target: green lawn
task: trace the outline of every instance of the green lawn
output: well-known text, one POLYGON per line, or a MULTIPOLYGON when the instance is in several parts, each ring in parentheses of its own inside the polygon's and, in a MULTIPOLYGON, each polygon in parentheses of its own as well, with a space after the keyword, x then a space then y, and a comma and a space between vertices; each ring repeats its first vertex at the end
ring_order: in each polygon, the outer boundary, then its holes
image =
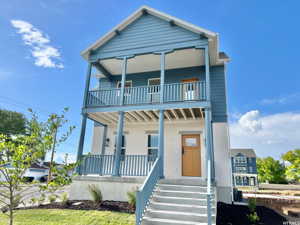
MULTIPOLYGON (((135 225, 135 219, 134 214, 119 213, 107 211, 99 211, 71 210, 49 209, 35 209, 33 210, 19 210, 16 212, 15 221, 14 225, 108 225, 135 225)), ((7 216, 0 213, 0 225, 7 225, 7 216)))

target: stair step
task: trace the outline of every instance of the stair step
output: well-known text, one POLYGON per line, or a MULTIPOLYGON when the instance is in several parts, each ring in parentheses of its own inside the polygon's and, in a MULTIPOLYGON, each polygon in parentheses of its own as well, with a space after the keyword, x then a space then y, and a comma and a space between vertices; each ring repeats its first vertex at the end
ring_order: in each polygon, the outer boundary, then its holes
POLYGON ((171 219, 179 221, 183 221, 200 222, 207 222, 207 214, 194 213, 186 212, 171 211, 161 210, 153 210, 149 209, 145 214, 146 217, 152 218, 167 219, 171 219))
MULTIPOLYGON (((207 213, 207 207, 206 205, 202 206, 196 205, 180 204, 170 203, 165 203, 150 201, 149 208, 147 209, 161 210, 174 211, 181 212, 200 213, 207 213)), ((215 213, 215 207, 213 207, 212 210, 213 213, 215 213)))
POLYGON ((201 178, 186 178, 182 179, 163 179, 159 181, 159 184, 169 184, 182 185, 186 185, 205 186, 207 185, 207 181, 205 179, 201 178))
POLYGON ((154 193, 157 195, 161 196, 176 197, 196 198, 206 199, 207 197, 206 193, 204 192, 199 192, 183 191, 165 190, 156 190, 154 193))
MULTIPOLYGON (((181 221, 169 219, 162 219, 154 218, 144 217, 142 224, 143 225, 207 225, 207 223, 196 222, 188 221, 181 221)), ((213 225, 215 225, 214 223, 213 225)))
POLYGON ((167 184, 158 184, 157 189, 160 190, 166 190, 183 191, 188 191, 203 192, 207 192, 207 187, 203 186, 189 185, 183 185, 167 184))
MULTIPOLYGON (((207 200, 205 199, 195 198, 191 198, 175 197, 171 197, 161 196, 154 194, 153 197, 153 201, 167 203, 184 204, 198 205, 203 206, 207 205, 207 200)), ((211 201, 214 202, 214 200, 211 201)))

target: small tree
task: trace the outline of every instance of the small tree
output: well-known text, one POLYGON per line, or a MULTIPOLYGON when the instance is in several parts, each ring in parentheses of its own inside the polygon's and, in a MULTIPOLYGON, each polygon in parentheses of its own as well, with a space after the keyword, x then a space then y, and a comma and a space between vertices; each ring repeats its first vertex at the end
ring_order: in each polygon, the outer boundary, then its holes
POLYGON ((279 160, 276 160, 271 157, 267 157, 265 158, 258 158, 257 161, 258 179, 259 177, 260 182, 280 183, 286 183, 285 174, 285 169, 284 165, 279 162, 279 160))
POLYGON ((286 169, 285 173, 288 180, 299 182, 300 182, 300 149, 297 149, 289 151, 288 152, 282 155, 282 159, 288 162, 289 162, 289 164, 286 169))
POLYGON ((22 135, 14 136, 12 139, 5 135, 0 135, 0 173, 2 178, 0 184, 1 191, 0 194, 0 202, 7 209, 2 211, 8 211, 9 220, 9 224, 12 225, 14 216, 14 210, 19 204, 23 202, 27 195, 26 192, 29 188, 28 186, 24 186, 25 181, 24 174, 31 164, 38 162, 44 155, 51 145, 53 137, 46 134, 42 124, 37 121, 37 117, 33 114, 32 120, 28 123, 28 130, 27 135, 22 135))
MULTIPOLYGON (((39 163, 44 156, 52 148, 53 149, 54 138, 53 134, 49 128, 53 125, 51 121, 39 122, 37 116, 31 111, 33 116, 26 127, 25 135, 15 135, 10 138, 4 134, 0 135, 0 176, 3 178, 0 182, 0 201, 1 205, 4 205, 3 212, 8 212, 9 220, 9 224, 13 225, 14 213, 14 209, 28 198, 28 190, 32 187, 29 185, 24 185, 26 181, 24 177, 26 170, 28 170, 33 163, 39 163)), ((76 167, 76 164, 71 164, 65 163, 59 167, 52 165, 52 170, 58 175, 47 184, 40 184, 41 199, 39 200, 39 204, 45 200, 45 192, 48 191, 53 192, 59 188, 71 183, 71 178, 68 173, 76 167)))
POLYGON ((65 118, 65 114, 68 110, 68 108, 64 108, 64 109, 61 115, 55 114, 51 114, 48 119, 47 122, 47 132, 53 137, 53 141, 51 151, 51 155, 48 178, 48 183, 51 181, 54 168, 54 158, 56 150, 57 147, 62 143, 67 140, 67 139, 71 134, 75 126, 72 126, 68 127, 66 132, 62 134, 59 135, 59 130, 69 121, 65 118))

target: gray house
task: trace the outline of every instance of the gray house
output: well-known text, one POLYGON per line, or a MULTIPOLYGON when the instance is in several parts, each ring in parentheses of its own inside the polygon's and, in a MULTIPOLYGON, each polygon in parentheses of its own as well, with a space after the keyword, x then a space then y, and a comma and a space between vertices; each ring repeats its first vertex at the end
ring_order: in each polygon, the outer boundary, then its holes
POLYGON ((257 174, 256 157, 255 151, 252 149, 231 149, 231 158, 232 166, 233 182, 234 186, 257 186, 258 184, 257 174))
POLYGON ((137 189, 136 224, 215 224, 217 201, 231 203, 232 199, 232 183, 226 95, 226 67, 229 57, 223 52, 219 51, 219 34, 186 22, 144 5, 81 53, 88 65, 82 110, 82 124, 77 157, 81 163, 77 170, 79 176, 74 179, 71 188, 70 198, 79 200, 90 199, 88 184, 95 184, 101 189, 104 200, 127 201, 126 192, 137 189), (87 120, 94 121, 92 144, 89 154, 83 151, 87 120))

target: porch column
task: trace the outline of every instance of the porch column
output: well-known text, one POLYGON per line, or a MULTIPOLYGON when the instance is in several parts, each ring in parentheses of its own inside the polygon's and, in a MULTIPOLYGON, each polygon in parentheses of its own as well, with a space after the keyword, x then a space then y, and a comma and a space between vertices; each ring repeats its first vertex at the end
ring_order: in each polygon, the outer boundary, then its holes
MULTIPOLYGON (((125 112, 121 111, 119 112, 119 116, 117 128, 117 140, 116 147, 114 164, 113 173, 112 175, 115 176, 120 176, 119 169, 120 171, 120 164, 122 145, 123 128, 124 124, 124 113, 125 112)), ((120 105, 123 105, 124 103, 125 84, 126 78, 127 62, 127 58, 126 55, 123 59, 122 66, 122 78, 121 82, 120 101, 120 105)))
MULTIPOLYGON (((82 116, 81 128, 79 141, 77 155, 77 163, 81 163, 80 160, 81 162, 83 151, 84 143, 86 128, 87 116, 88 115, 84 114, 82 116)), ((80 172, 82 172, 80 168, 81 168, 81 165, 78 165, 76 169, 78 174, 81 175, 82 173, 80 172)))
MULTIPOLYGON (((205 67, 206 91, 206 99, 207 101, 211 101, 211 95, 210 72, 210 66, 209 53, 209 49, 207 45, 204 49, 205 61, 205 67)), ((213 180, 215 179, 215 175, 214 156, 213 144, 212 125, 212 114, 211 107, 206 114, 209 114, 209 135, 210 145, 209 152, 210 156, 211 172, 211 179, 213 180)))
MULTIPOLYGON (((161 176, 163 179, 164 175, 164 110, 160 110, 159 113, 159 153, 158 157, 160 158, 161 162, 161 176)), ((165 52, 161 52, 160 59, 160 67, 161 71, 160 78, 160 103, 163 103, 164 101, 164 92, 165 74, 165 52)))
POLYGON ((164 110, 160 110, 159 113, 159 145, 159 152, 158 157, 160 158, 161 162, 161 178, 165 177, 164 176, 164 110))
MULTIPOLYGON (((79 141, 77 155, 77 161, 79 164, 82 158, 84 143, 86 129, 87 115, 88 114, 83 114, 82 117, 81 128, 79 141)), ((89 62, 87 71, 86 76, 85 89, 84 94, 83 103, 82 107, 85 108, 87 103, 87 98, 90 85, 90 80, 92 68, 92 64, 93 63, 89 62)), ((81 175, 81 166, 79 165, 76 170, 77 170, 77 173, 81 175)))
POLYGON ((103 139, 101 149, 101 155, 104 155, 105 153, 106 140, 107 136, 107 125, 102 126, 104 127, 103 132, 103 138, 102 136, 103 139))
POLYGON ((212 135, 212 130, 211 113, 211 109, 207 108, 205 110, 205 135, 206 153, 206 160, 207 178, 207 182, 211 182, 213 178, 212 174, 213 166, 212 166, 213 164, 211 154, 213 150, 212 135))

